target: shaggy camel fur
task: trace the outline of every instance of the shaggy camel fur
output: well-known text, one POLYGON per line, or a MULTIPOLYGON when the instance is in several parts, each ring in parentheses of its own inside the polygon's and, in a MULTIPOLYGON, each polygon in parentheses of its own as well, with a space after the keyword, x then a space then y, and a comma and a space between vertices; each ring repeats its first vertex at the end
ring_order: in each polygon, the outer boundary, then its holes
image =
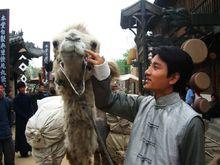
POLYGON ((86 56, 84 52, 85 49, 89 49, 99 53, 99 42, 92 36, 87 32, 84 26, 80 25, 76 25, 67 29, 56 37, 53 41, 54 50, 55 58, 53 66, 53 70, 55 78, 56 89, 62 96, 64 103, 64 131, 66 136, 65 143, 67 150, 67 158, 71 165, 89 165, 94 163, 94 153, 98 146, 96 133, 91 122, 88 118, 86 111, 88 111, 95 120, 96 110, 94 103, 94 98, 92 84, 90 79, 92 75, 93 70, 91 66, 85 60, 86 56))

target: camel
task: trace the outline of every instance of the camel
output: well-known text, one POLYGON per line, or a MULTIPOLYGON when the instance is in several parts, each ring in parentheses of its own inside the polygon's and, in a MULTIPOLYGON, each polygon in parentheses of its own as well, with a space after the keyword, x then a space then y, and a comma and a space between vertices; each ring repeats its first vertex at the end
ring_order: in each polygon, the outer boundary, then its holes
POLYGON ((93 73, 93 69, 91 65, 87 64, 86 59, 87 57, 84 52, 85 49, 89 49, 95 52, 99 52, 100 45, 96 38, 89 34, 85 27, 79 24, 80 25, 75 25, 68 28, 64 31, 56 36, 53 41, 54 60, 53 65, 53 69, 56 87, 56 91, 61 95, 64 103, 64 122, 65 142, 67 153, 67 159, 71 165, 90 165, 94 164, 94 153, 98 147, 97 136, 91 121, 88 117, 89 114, 94 120, 96 117, 96 110, 93 91, 91 77, 93 73))

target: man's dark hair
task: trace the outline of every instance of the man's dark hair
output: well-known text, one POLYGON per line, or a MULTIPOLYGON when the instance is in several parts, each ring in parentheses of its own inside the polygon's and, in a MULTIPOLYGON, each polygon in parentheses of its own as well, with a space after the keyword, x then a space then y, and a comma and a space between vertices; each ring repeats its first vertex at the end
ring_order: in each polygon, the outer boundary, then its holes
POLYGON ((193 62, 191 57, 184 51, 177 47, 173 46, 163 46, 155 48, 152 52, 153 54, 153 56, 158 55, 160 59, 166 63, 168 68, 168 77, 175 73, 179 73, 180 77, 180 78, 173 86, 174 91, 177 92, 181 92, 181 90, 185 88, 186 84, 189 80, 192 74, 193 70, 193 62))
POLYGON ((0 86, 4 86, 2 87, 5 88, 4 83, 0 82, 0 86))
POLYGON ((42 83, 39 83, 39 87, 42 86, 46 86, 42 83))
POLYGON ((26 87, 25 83, 21 81, 19 81, 16 86, 17 86, 17 89, 24 87, 26 87))

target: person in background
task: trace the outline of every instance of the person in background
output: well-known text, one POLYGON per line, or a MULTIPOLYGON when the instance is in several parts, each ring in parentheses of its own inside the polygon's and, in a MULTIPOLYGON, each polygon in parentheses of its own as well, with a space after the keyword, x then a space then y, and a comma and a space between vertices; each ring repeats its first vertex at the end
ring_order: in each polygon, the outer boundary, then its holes
POLYGON ((133 122, 132 129, 126 154, 124 164, 127 165, 136 165, 151 164, 155 165, 174 164, 186 164, 201 165, 205 163, 204 140, 204 124, 202 118, 187 104, 179 97, 179 91, 184 88, 192 73, 193 69, 193 63, 191 57, 185 52, 179 48, 172 46, 164 46, 162 47, 157 47, 152 51, 153 57, 148 68, 145 72, 146 79, 144 88, 153 92, 154 96, 137 96, 125 94, 124 92, 112 92, 110 88, 110 70, 105 60, 98 54, 90 50, 86 50, 85 53, 88 54, 88 62, 94 65, 94 71, 93 84, 96 106, 103 111, 119 116, 133 122))
POLYGON ((16 116, 16 121, 15 126, 16 124, 15 135, 15 150, 16 152, 20 152, 21 157, 29 157, 28 152, 31 151, 31 146, 27 143, 25 135, 25 131, 26 125, 29 119, 33 114, 31 99, 31 97, 27 94, 25 93, 26 89, 25 91, 26 86, 25 83, 20 81, 20 82, 17 83, 18 95, 15 96, 14 101, 14 109, 16 116))
POLYGON ((41 83, 39 85, 38 93, 36 95, 36 99, 39 100, 44 99, 42 98, 48 97, 48 93, 46 92, 45 91, 45 85, 41 83))
POLYGON ((56 92, 55 87, 50 87, 49 90, 49 96, 55 96, 56 94, 56 92))
POLYGON ((219 104, 218 97, 215 93, 212 93, 211 96, 211 101, 209 102, 210 104, 210 110, 204 114, 203 113, 203 118, 209 120, 211 120, 211 118, 215 118, 220 117, 220 111, 219 107, 220 108, 219 104))
POLYGON ((188 105, 192 106, 194 102, 195 98, 195 93, 193 89, 189 87, 187 90, 186 94, 185 101, 188 105))
POLYGON ((34 114, 36 112, 38 108, 37 104, 37 100, 40 100, 44 98, 49 96, 50 95, 46 92, 45 91, 45 86, 42 82, 41 84, 40 82, 38 92, 32 96, 32 103, 34 111, 34 114))
MULTIPOLYGON (((109 127, 109 131, 108 135, 106 139, 106 145, 114 164, 121 165, 123 164, 125 156, 125 152, 126 152, 130 135, 132 124, 131 122, 125 119, 118 116, 112 114, 106 113, 106 117, 107 123, 109 127)), ((120 75, 120 73, 118 65, 113 61, 109 61, 111 62, 108 62, 110 68, 110 72, 111 80, 110 87, 113 92, 120 91, 120 87, 116 82, 120 75)))
POLYGON ((4 95, 4 85, 1 81, 0 84, 0 165, 2 165, 2 159, 4 154, 4 164, 7 165, 13 165, 15 164, 14 159, 15 156, 14 145, 12 137, 12 133, 11 126, 12 128, 11 117, 11 105, 9 100, 4 95))
POLYGON ((11 87, 10 86, 6 94, 6 97, 9 99, 11 107, 11 120, 12 124, 15 124, 15 115, 13 107, 13 101, 14 97, 13 96, 13 92, 11 87))

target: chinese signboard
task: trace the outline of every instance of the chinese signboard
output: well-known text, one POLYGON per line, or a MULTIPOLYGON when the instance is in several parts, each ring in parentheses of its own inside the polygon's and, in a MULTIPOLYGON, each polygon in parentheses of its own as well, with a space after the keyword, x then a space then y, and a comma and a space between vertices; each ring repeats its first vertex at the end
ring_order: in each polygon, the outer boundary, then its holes
POLYGON ((48 64, 50 60, 50 42, 46 41, 44 41, 43 44, 43 49, 44 53, 42 59, 43 73, 42 79, 47 80, 49 80, 50 73, 46 73, 45 68, 45 64, 48 64))
POLYGON ((42 60, 42 66, 45 66, 45 64, 48 64, 50 60, 50 42, 46 41, 48 42, 44 41, 43 44, 43 48, 44 54, 42 60))
POLYGON ((6 86, 4 87, 8 87, 9 79, 9 9, 1 9, 0 12, 0 81, 6 86))

